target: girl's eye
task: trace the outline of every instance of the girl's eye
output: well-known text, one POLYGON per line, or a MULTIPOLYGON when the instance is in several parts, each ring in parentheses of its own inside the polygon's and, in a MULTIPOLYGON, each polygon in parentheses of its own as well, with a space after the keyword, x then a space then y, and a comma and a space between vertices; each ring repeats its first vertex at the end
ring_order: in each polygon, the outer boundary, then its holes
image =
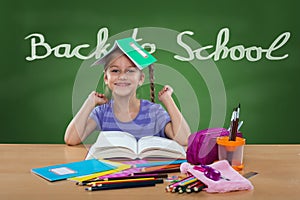
POLYGON ((114 73, 118 73, 120 71, 117 69, 112 69, 111 72, 114 73))
POLYGON ((137 71, 135 69, 131 69, 126 72, 131 73, 133 73, 137 71))

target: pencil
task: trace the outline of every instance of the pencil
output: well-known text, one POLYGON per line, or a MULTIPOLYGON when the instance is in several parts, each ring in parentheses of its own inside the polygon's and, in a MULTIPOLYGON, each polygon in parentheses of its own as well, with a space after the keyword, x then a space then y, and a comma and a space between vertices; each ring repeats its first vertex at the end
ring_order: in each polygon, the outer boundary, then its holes
POLYGON ((176 168, 163 169, 151 171, 143 172, 139 172, 133 173, 133 175, 137 175, 148 174, 163 174, 167 173, 180 172, 180 167, 176 167, 176 168))
POLYGON ((140 178, 138 179, 125 179, 117 180, 105 181, 101 181, 92 183, 88 183, 87 186, 94 186, 108 184, 115 184, 122 183, 133 182, 137 182, 154 181, 156 183, 163 183, 163 179, 161 178, 140 178))
POLYGON ((188 187, 194 183, 195 182, 189 182, 191 183, 187 183, 186 185, 180 185, 175 188, 174 191, 175 193, 176 191, 180 194, 181 194, 185 192, 189 193, 192 192, 191 188, 188 187))
POLYGON ((169 165, 155 166, 142 168, 141 172, 142 170, 142 172, 146 172, 158 170, 165 169, 180 167, 181 164, 171 164, 169 165))
POLYGON ((199 182, 199 185, 193 187, 194 192, 199 192, 203 189, 206 188, 206 185, 201 182, 199 182))
POLYGON ((189 179, 188 179, 185 181, 179 184, 181 186, 185 186, 195 182, 199 180, 198 179, 194 177, 193 177, 189 179))
POLYGON ((194 177, 191 177, 185 180, 180 182, 179 185, 178 185, 173 188, 172 187, 172 192, 178 192, 180 194, 186 192, 190 191, 189 190, 187 191, 188 186, 198 181, 198 179, 194 177))
POLYGON ((192 192, 194 187, 198 186, 200 182, 202 185, 202 182, 198 180, 199 181, 194 182, 191 184, 187 186, 186 191, 187 193, 191 193, 192 192))
POLYGON ((166 174, 142 174, 138 175, 130 175, 128 176, 114 177, 102 179, 105 180, 114 180, 129 179, 147 178, 166 178, 169 176, 166 174))
POLYGON ((191 191, 198 192, 202 190, 202 189, 206 187, 206 185, 202 182, 198 180, 198 181, 195 182, 188 185, 186 189, 187 192, 193 192, 191 191))
POLYGON ((77 185, 87 185, 88 183, 100 181, 107 181, 116 180, 131 179, 148 178, 166 178, 169 176, 166 174, 142 174, 140 175, 131 175, 125 176, 113 177, 101 179, 96 179, 88 181, 80 182, 82 183, 77 183, 77 185))
POLYGON ((140 168, 145 167, 160 166, 167 165, 176 164, 180 164, 188 161, 186 160, 172 160, 170 161, 163 161, 153 162, 138 164, 134 165, 134 167, 140 168))
POLYGON ((142 182, 135 182, 119 183, 108 185, 102 185, 91 187, 85 188, 85 190, 90 191, 105 190, 116 189, 133 188, 140 187, 155 186, 155 181, 144 181, 142 182))
POLYGON ((180 183, 184 183, 183 182, 188 180, 194 177, 195 176, 189 176, 185 178, 184 178, 181 180, 177 182, 171 184, 166 187, 166 191, 170 192, 171 190, 173 193, 173 189, 174 191, 176 187, 179 186, 180 183))
POLYGON ((115 180, 101 181, 97 181, 86 184, 89 186, 94 186, 106 184, 122 183, 129 182, 135 182, 146 181, 150 180, 153 181, 157 179, 154 178, 140 178, 136 179, 127 179, 115 180))

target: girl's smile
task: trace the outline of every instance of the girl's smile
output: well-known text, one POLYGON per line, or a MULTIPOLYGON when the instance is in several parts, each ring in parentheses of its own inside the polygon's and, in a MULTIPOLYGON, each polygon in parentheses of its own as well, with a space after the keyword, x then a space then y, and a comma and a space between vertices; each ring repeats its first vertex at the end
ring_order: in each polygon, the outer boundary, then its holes
POLYGON ((118 82, 116 83, 113 84, 120 87, 126 87, 132 85, 130 83, 124 82, 118 82))

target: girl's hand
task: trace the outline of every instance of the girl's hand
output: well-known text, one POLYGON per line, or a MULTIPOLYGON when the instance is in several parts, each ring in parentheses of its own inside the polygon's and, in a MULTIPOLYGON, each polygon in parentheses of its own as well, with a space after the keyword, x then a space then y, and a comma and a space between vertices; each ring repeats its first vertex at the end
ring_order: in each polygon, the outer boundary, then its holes
POLYGON ((164 86, 162 90, 158 93, 158 99, 162 102, 164 103, 166 100, 170 99, 173 92, 173 88, 168 85, 164 86))
POLYGON ((103 94, 99 93, 95 91, 94 91, 88 96, 88 100, 95 106, 104 104, 108 102, 108 101, 107 97, 103 94))

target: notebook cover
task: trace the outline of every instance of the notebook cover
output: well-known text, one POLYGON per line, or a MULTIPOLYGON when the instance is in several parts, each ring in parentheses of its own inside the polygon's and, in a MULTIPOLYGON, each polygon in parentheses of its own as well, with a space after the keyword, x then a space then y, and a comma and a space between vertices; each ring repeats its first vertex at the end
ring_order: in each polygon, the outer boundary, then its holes
POLYGON ((73 177, 86 175, 99 172, 115 169, 116 167, 100 161, 96 159, 92 159, 90 160, 86 160, 75 162, 63 164, 48 166, 39 168, 35 168, 31 169, 32 172, 44 178, 49 181, 55 181, 62 180, 73 177))

